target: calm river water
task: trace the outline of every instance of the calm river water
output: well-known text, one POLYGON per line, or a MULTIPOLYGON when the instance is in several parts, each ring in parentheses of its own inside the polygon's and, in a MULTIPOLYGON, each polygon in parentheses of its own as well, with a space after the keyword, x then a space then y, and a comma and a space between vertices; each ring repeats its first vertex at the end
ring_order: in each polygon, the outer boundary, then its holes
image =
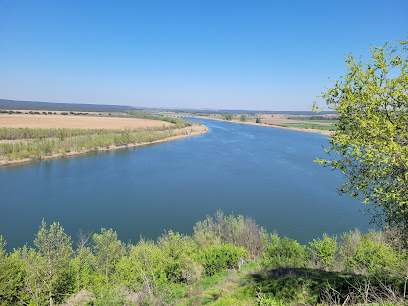
POLYGON ((192 234, 194 223, 221 208, 226 214, 232 213, 250 216, 269 231, 274 231, 305 243, 326 233, 337 234, 359 227, 363 231, 368 229, 369 218, 361 213, 364 205, 347 196, 339 196, 335 189, 341 185, 341 175, 313 162, 315 158, 324 154, 321 146, 327 144, 327 137, 316 134, 208 120, 202 120, 210 131, 203 135, 160 144, 87 155, 71 158, 34 162, 23 165, 0 168, 0 234, 8 241, 7 250, 32 242, 43 217, 48 224, 57 220, 74 239, 79 230, 99 232, 101 227, 117 230, 119 239, 136 243, 141 235, 155 239, 167 229, 192 234))

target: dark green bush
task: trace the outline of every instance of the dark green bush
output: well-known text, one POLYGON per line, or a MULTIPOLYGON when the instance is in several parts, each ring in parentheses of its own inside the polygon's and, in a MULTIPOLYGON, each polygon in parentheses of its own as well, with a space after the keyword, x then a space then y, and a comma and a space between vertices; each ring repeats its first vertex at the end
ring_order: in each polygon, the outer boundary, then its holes
POLYGON ((228 269, 238 269, 240 260, 246 256, 246 252, 244 248, 238 247, 232 244, 224 244, 221 246, 213 245, 199 252, 197 256, 198 262, 202 264, 204 268, 204 273, 208 276, 210 276, 228 269))
POLYGON ((308 262, 309 258, 306 247, 301 245, 295 240, 285 237, 281 239, 277 234, 270 235, 271 241, 267 248, 266 252, 263 255, 263 265, 274 268, 281 267, 302 267, 308 262))

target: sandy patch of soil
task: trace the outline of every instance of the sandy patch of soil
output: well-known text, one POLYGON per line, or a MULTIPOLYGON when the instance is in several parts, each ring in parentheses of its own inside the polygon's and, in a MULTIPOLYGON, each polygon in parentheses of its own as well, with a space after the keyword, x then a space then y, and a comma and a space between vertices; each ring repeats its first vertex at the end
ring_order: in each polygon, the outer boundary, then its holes
POLYGON ((140 119, 132 118, 104 117, 81 116, 67 115, 39 115, 17 114, 10 115, 8 114, 0 114, 0 127, 17 128, 61 128, 84 129, 115 129, 120 130, 164 126, 171 126, 171 123, 157 120, 140 119))

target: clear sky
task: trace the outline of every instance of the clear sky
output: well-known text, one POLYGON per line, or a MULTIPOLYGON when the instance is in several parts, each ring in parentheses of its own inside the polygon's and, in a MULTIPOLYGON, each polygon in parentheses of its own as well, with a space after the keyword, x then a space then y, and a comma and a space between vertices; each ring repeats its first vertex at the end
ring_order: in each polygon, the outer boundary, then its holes
POLYGON ((381 45, 387 41, 408 39, 408 0, 299 1, 179 0, 110 1, 59 0, 0 0, 0 98, 9 99, 76 103, 117 104, 148 107, 211 108, 220 109, 295 110, 306 110, 330 82, 328 78, 335 80, 346 72, 343 56, 352 53, 357 56, 369 57, 369 45, 381 45))

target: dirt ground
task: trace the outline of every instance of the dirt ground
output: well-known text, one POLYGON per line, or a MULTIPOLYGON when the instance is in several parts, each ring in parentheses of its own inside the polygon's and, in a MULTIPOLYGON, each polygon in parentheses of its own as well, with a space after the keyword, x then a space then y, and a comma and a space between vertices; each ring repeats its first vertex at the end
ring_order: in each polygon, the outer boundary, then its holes
POLYGON ((4 127, 13 128, 64 128, 87 129, 121 129, 119 130, 141 128, 163 126, 171 126, 172 124, 164 121, 143 119, 129 118, 105 117, 80 116, 70 115, 40 115, 18 114, 8 115, 10 114, 0 114, 0 128, 4 127))

